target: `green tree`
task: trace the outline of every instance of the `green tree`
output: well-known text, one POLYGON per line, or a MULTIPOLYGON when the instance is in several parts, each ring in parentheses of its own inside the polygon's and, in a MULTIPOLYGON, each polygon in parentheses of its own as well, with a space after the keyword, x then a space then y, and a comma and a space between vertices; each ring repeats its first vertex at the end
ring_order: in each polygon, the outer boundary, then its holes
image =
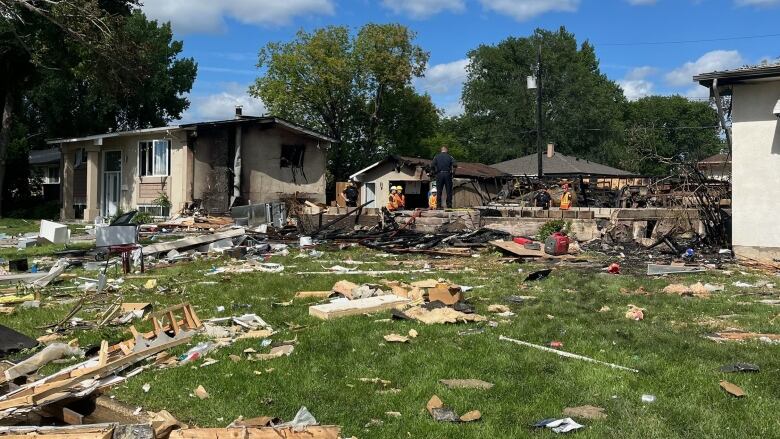
POLYGON ((523 38, 510 37, 495 45, 482 45, 468 53, 470 63, 462 97, 466 113, 459 121, 470 126, 469 137, 463 140, 472 156, 488 164, 532 153, 536 150, 536 91, 527 89, 526 77, 534 75, 538 46, 542 51, 542 65, 544 142, 555 142, 557 150, 584 158, 598 159, 604 155, 601 148, 622 130, 621 120, 625 99, 619 86, 600 72, 594 47, 587 41, 578 46, 575 36, 562 27, 557 32, 537 29, 532 36, 523 38))
POLYGON ((420 125, 426 121, 430 122, 435 109, 428 98, 417 96, 411 88, 411 80, 422 75, 427 64, 428 54, 413 42, 415 34, 403 26, 396 24, 366 24, 353 36, 345 26, 320 28, 312 32, 299 31, 295 39, 286 43, 269 43, 260 52, 258 67, 267 69, 250 89, 250 94, 263 100, 270 112, 322 131, 339 141, 329 152, 329 170, 337 181, 343 180, 352 172, 384 154, 408 150, 431 130, 420 125), (404 113, 422 115, 420 120, 404 116, 404 113))
MULTIPOLYGON (((190 90, 196 74, 196 65, 193 60, 178 58, 182 48, 181 42, 173 41, 170 25, 148 20, 138 9, 138 0, 0 0, 0 73, 4 79, 0 86, 0 102, 4 111, 0 131, 0 197, 15 188, 3 188, 10 145, 42 146, 44 138, 103 132, 112 129, 133 129, 159 125, 180 116, 190 103, 182 95, 190 90), (23 139, 13 139, 13 133, 26 133, 23 139)), ((16 155, 23 151, 13 148, 16 155)))
POLYGON ((626 112, 625 153, 616 155, 615 159, 621 168, 648 175, 664 175, 671 171, 673 163, 694 162, 715 154, 726 146, 721 137, 717 113, 708 102, 692 101, 682 96, 650 96, 628 103, 626 112))

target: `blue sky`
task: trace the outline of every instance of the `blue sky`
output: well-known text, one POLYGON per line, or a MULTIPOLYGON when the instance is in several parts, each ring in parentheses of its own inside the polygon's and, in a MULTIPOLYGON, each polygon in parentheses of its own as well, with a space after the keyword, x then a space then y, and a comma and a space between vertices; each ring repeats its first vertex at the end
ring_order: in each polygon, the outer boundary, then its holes
POLYGON ((417 33, 417 43, 430 52, 430 61, 426 77, 415 81, 416 88, 430 94, 437 105, 451 115, 462 111, 459 98, 467 64, 467 52, 481 44, 494 44, 510 36, 527 36, 537 27, 556 29, 562 25, 575 34, 580 42, 587 39, 595 45, 603 73, 622 84, 628 98, 633 99, 650 94, 680 94, 695 98, 707 96, 707 90, 690 82, 692 74, 753 64, 780 57, 780 35, 756 38, 743 38, 779 34, 780 0, 146 0, 143 8, 149 17, 172 22, 176 38, 184 41, 184 55, 194 57, 200 67, 191 95, 192 107, 183 117, 188 121, 230 118, 235 105, 244 105, 244 114, 260 114, 265 111, 262 102, 247 96, 246 89, 260 73, 255 67, 257 50, 268 42, 290 40, 300 28, 309 30, 326 25, 346 25, 355 29, 368 22, 405 24, 417 33), (677 44, 666 43, 692 40, 700 41, 677 44))

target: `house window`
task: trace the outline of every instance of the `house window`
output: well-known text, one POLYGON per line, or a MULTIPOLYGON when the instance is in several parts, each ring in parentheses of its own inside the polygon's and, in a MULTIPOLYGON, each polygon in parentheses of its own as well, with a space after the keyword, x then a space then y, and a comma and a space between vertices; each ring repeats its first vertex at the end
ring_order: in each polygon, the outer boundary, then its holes
POLYGON ((165 218, 169 217, 170 213, 170 208, 157 205, 138 205, 136 209, 140 212, 144 212, 148 213, 154 217, 165 218))
POLYGON ((139 142, 139 176, 166 176, 170 174, 170 141, 166 140, 154 140, 152 141, 145 141, 139 142))
POLYGON ((47 174, 44 180, 44 184, 59 184, 60 178, 59 167, 47 167, 47 174))
POLYGON ((87 160, 87 153, 85 148, 80 148, 75 151, 74 156, 74 169, 78 169, 85 165, 87 160))
POLYGON ((303 167, 305 149, 305 145, 282 145, 282 149, 280 161, 280 167, 303 167))

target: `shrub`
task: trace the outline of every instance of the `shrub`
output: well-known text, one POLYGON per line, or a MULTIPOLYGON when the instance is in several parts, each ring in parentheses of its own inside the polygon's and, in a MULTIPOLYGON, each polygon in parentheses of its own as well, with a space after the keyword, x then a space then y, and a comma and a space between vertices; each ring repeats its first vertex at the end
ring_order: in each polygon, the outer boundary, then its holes
POLYGON ((571 223, 561 219, 557 219, 546 222, 542 225, 537 234, 536 238, 540 241, 544 241, 551 235, 556 232, 563 232, 568 234, 571 227, 571 223))

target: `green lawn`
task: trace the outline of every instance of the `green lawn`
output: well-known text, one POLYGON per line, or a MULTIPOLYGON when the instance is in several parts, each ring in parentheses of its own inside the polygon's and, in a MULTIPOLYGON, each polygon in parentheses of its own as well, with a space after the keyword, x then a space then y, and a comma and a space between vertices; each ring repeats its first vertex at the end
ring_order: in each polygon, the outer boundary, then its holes
MULTIPOLYGON (((346 437, 372 438, 429 437, 497 438, 555 434, 548 432, 535 433, 529 425, 543 418, 560 417, 563 408, 588 404, 604 407, 609 417, 601 421, 580 421, 588 427, 575 433, 578 437, 652 438, 687 437, 775 437, 777 426, 780 347, 760 342, 719 344, 702 337, 705 333, 730 326, 760 332, 778 332, 774 318, 780 310, 753 301, 779 296, 780 290, 740 289, 731 285, 738 280, 778 279, 761 273, 733 271, 731 277, 718 272, 651 279, 638 270, 614 277, 593 268, 556 267, 549 279, 524 285, 524 275, 542 265, 502 263, 498 254, 486 252, 478 258, 450 260, 469 269, 422 274, 392 275, 386 278, 408 281, 438 276, 463 285, 482 286, 466 294, 479 313, 488 316, 487 307, 513 294, 538 296, 538 300, 510 307, 517 315, 511 318, 490 318, 500 323, 495 328, 485 324, 427 326, 409 321, 376 321, 389 318, 389 313, 321 321, 308 316, 308 306, 316 301, 295 301, 291 307, 275 307, 272 303, 289 301, 299 290, 327 290, 339 279, 368 283, 370 276, 296 275, 295 271, 322 270, 349 257, 370 263, 362 267, 394 269, 373 250, 355 249, 345 251, 329 250, 318 260, 275 257, 271 260, 287 266, 282 274, 251 273, 204 277, 203 271, 225 262, 217 260, 184 264, 150 272, 167 291, 153 294, 130 288, 129 284, 142 285, 146 279, 129 280, 123 290, 124 301, 152 301, 157 308, 189 300, 202 318, 255 312, 279 331, 273 341, 298 339, 293 355, 264 362, 233 362, 227 357, 250 347, 265 353, 258 340, 244 340, 209 355, 220 362, 204 368, 188 366, 142 373, 112 391, 118 399, 148 410, 166 409, 182 420, 203 427, 223 427, 240 415, 247 417, 271 415, 290 420, 301 405, 307 406, 322 424, 340 424, 346 437), (559 339, 567 351, 641 370, 637 375, 500 341, 500 335, 540 344, 559 339), (468 424, 435 423, 424 408, 433 393, 460 414, 476 408, 482 412, 482 421, 468 424), (684 298, 659 292, 672 281, 725 283, 727 291, 714 293, 711 299, 684 298), (449 378, 477 378, 496 384, 491 390, 447 390, 437 380, 449 378), (727 374, 716 371, 719 366, 734 362, 758 363, 762 371, 756 374, 727 374), (386 344, 381 336, 394 332, 403 334, 414 327, 420 336, 407 344, 386 344), (748 396, 735 400, 717 386, 723 378, 743 387, 748 396), (378 393, 382 386, 360 382, 360 377, 389 379, 398 393, 378 393), (631 321, 623 317, 629 303, 648 309, 644 321, 631 321), (212 395, 206 401, 189 396, 199 384, 212 395), (482 327, 483 333, 459 336, 459 330, 482 327), (655 404, 641 403, 642 394, 656 395, 655 404), (641 286, 653 294, 631 295, 641 286), (386 411, 402 412, 400 419, 386 416, 386 411), (305 327, 296 331, 288 330, 288 323, 305 327), (384 423, 365 428, 373 418, 384 423), (141 389, 145 383, 152 384, 148 394, 141 389), (215 310, 221 305, 228 310, 223 314, 215 310), (217 285, 198 283, 217 280, 217 285), (604 305, 612 310, 599 312, 604 305)), ((35 327, 58 320, 71 308, 44 297, 45 308, 3 316, 3 323, 35 337, 43 333, 35 327)), ((74 332, 83 344, 97 343, 103 336, 117 342, 122 336, 118 329, 74 332)), ((93 319, 114 296, 95 301, 78 316, 93 319)), ((411 256, 388 259, 419 259, 411 256)))

